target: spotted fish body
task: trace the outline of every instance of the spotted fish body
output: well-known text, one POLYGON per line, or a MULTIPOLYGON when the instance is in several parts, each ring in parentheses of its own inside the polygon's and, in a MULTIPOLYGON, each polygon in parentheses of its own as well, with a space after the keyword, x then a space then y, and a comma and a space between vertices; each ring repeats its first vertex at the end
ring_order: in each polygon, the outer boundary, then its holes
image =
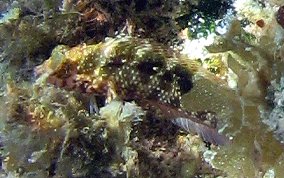
MULTIPOLYGON (((181 108, 181 97, 190 91, 194 85, 192 81, 193 76, 197 71, 199 67, 197 63, 191 62, 171 49, 165 48, 153 41, 125 36, 112 39, 106 39, 106 41, 95 45, 81 45, 76 47, 70 48, 63 46, 57 47, 53 52, 51 57, 43 64, 36 69, 37 73, 44 73, 48 82, 60 87, 71 90, 76 90, 85 93, 107 94, 111 90, 120 98, 124 100, 134 100, 143 105, 153 105, 160 106, 156 102, 163 103, 177 108, 181 108), (154 102, 147 102, 148 101, 156 101, 154 102)), ((156 109, 162 109, 166 107, 156 107, 156 109)), ((185 124, 182 122, 175 122, 180 123, 185 124)))
POLYGON ((186 67, 179 64, 177 58, 165 56, 163 49, 152 46, 148 43, 143 43, 138 46, 134 46, 126 51, 137 55, 135 56, 121 55, 113 57, 109 63, 102 68, 102 72, 113 80, 120 95, 125 99, 131 99, 135 98, 139 99, 144 98, 163 101, 161 102, 172 104, 178 106, 180 105, 180 100, 182 95, 190 91, 192 87, 192 74, 186 67), (157 49, 154 52, 153 49, 157 49))
POLYGON ((121 98, 126 100, 130 99, 141 98, 157 100, 180 107, 180 100, 182 95, 190 91, 193 86, 192 81, 192 76, 194 72, 194 67, 188 68, 187 64, 172 50, 165 49, 161 45, 153 43, 148 40, 143 40, 127 36, 114 39, 107 39, 106 42, 95 45, 83 45, 69 49, 69 48, 61 46, 56 49, 50 59, 37 69, 38 71, 42 70, 49 71, 48 81, 60 87, 80 90, 87 93, 98 92, 98 85, 105 85, 106 80, 112 84, 116 94, 121 98), (58 63, 57 66, 52 63, 58 63))

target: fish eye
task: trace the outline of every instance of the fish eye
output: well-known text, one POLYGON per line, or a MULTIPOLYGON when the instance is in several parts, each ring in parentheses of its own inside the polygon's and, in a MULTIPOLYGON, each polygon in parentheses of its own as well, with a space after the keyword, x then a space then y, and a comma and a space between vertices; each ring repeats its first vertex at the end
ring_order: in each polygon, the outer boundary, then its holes
POLYGON ((147 59, 141 62, 137 65, 137 69, 143 74, 152 75, 157 74, 161 68, 165 66, 164 62, 162 60, 152 59, 147 59))

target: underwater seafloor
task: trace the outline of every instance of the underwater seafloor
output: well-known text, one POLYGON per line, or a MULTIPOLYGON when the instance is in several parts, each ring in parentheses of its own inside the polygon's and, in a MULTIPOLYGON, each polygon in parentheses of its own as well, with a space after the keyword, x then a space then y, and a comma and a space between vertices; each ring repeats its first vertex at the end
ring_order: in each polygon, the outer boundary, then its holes
POLYGON ((3 0, 0 3, 0 73, 0 115, 1 177, 19 178, 64 177, 188 177, 276 178, 284 176, 284 0, 118 0, 112 1, 98 0, 3 0), (203 115, 193 115, 193 113, 208 113, 216 119, 216 123, 199 122, 203 115), (154 107, 144 106, 145 101, 154 107))

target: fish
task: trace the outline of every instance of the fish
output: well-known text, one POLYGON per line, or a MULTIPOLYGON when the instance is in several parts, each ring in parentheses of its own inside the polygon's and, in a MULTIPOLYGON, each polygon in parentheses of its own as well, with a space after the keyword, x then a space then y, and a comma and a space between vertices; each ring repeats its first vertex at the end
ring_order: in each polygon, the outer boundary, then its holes
POLYGON ((144 97, 150 99, 158 100, 180 106, 180 100, 182 95, 190 91, 193 85, 192 81, 192 77, 194 70, 194 64, 189 71, 187 64, 175 52, 149 40, 126 36, 124 37, 110 38, 104 42, 94 45, 81 45, 71 48, 62 45, 53 50, 51 57, 35 69, 36 76, 45 73, 47 82, 61 88, 69 90, 76 90, 83 93, 105 93, 106 90, 113 89, 123 101, 134 98, 144 97))
MULTIPOLYGON (((103 42, 97 44, 91 45, 82 44, 71 48, 67 46, 60 45, 53 50, 51 57, 35 69, 35 73, 39 76, 43 76, 40 80, 64 89, 78 91, 82 93, 112 96, 111 98, 118 98, 125 101, 135 101, 142 106, 145 101, 152 101, 147 103, 157 108, 166 113, 173 123, 190 132, 199 134, 204 140, 217 145, 224 145, 229 142, 226 137, 218 133, 212 124, 206 125, 202 120, 202 115, 198 115, 181 110, 182 106, 181 100, 182 96, 190 92, 194 86, 194 76, 203 71, 200 67, 200 63, 189 60, 181 54, 170 48, 160 44, 150 39, 144 39, 127 36, 119 36, 115 38, 108 38, 103 42)), ((210 80, 217 81, 213 76, 210 80)))

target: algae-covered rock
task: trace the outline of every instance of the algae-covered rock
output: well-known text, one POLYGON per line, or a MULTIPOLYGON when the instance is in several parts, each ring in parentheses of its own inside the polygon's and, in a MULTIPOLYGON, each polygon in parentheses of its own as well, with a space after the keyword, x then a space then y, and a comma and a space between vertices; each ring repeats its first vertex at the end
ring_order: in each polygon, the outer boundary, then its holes
POLYGON ((62 14, 58 12, 54 12, 47 18, 44 13, 49 10, 47 9, 43 12, 38 14, 31 12, 32 10, 20 3, 16 3, 9 11, 2 19, 0 25, 0 30, 1 34, 0 38, 1 52, 1 57, 2 65, 8 65, 8 70, 12 71, 17 69, 17 75, 26 80, 30 80, 33 75, 33 67, 43 61, 50 53, 56 44, 61 43, 74 44, 74 39, 76 35, 72 33, 77 24, 78 15, 74 14, 62 14), (12 16, 12 12, 17 12, 17 15, 12 16), (27 9, 31 11, 27 12, 26 13, 27 9))
POLYGON ((282 16, 277 11, 282 5, 280 1, 268 1, 244 0, 209 2, 205 1, 123 0, 118 1, 64 0, 0 1, 0 53, 0 122, 1 170, 0 177, 280 177, 284 174, 283 169, 284 160, 283 147, 283 81, 279 79, 283 74, 283 30, 279 21, 282 16), (214 133, 210 135, 199 130, 200 136, 184 132, 168 118, 174 116, 183 121, 179 123, 182 128, 190 128, 186 119, 197 119, 195 125, 201 124, 214 133), (204 143, 200 138, 211 138, 213 134, 231 138, 226 146, 217 146, 204 143), (177 35, 184 27, 188 27, 185 44, 177 35), (177 51, 184 47, 185 54, 192 54, 192 60, 177 51), (206 115, 197 115, 197 113, 209 113, 215 120, 206 120, 206 115), (206 38, 192 40, 206 35, 211 43, 201 44, 206 38), (194 49, 188 48, 186 44, 194 44, 194 49))
POLYGON ((6 119, 3 128, 2 135, 4 139, 2 152, 3 160, 3 169, 7 174, 12 174, 16 177, 28 177, 32 175, 37 177, 58 176, 70 175, 76 177, 96 176, 103 177, 161 176, 168 177, 173 176, 188 177, 198 174, 207 174, 208 170, 201 169, 203 164, 201 157, 202 150, 206 149, 200 139, 184 134, 180 134, 177 128, 167 121, 161 121, 157 118, 149 117, 145 118, 145 112, 133 103, 124 103, 120 101, 113 101, 100 110, 100 115, 89 115, 87 107, 88 99, 81 95, 50 87, 43 87, 38 84, 33 87, 24 84, 21 89, 10 83, 5 99, 10 110, 4 115, 6 119))
MULTIPOLYGON (((52 87, 46 88, 33 88, 23 85, 21 89, 11 84, 8 92, 5 97, 6 103, 9 109, 5 116, 6 120, 3 126, 2 135, 4 139, 2 152, 3 160, 3 169, 7 174, 15 172, 15 177, 29 177, 31 174, 37 177, 60 176, 64 176, 69 175, 77 177, 84 176, 111 176, 123 173, 123 174, 130 173, 133 168, 131 165, 136 165, 130 161, 134 159, 135 151, 128 146, 131 129, 132 124, 142 118, 144 112, 129 104, 124 105, 120 102, 115 102, 111 103, 101 110, 101 116, 93 115, 89 115, 85 105, 84 100, 80 99, 73 93, 62 91, 52 87), (125 132, 122 135, 121 131, 125 132), (110 110, 111 112, 107 115, 110 110)), ((2 114, 5 111, 1 110, 2 114)))

